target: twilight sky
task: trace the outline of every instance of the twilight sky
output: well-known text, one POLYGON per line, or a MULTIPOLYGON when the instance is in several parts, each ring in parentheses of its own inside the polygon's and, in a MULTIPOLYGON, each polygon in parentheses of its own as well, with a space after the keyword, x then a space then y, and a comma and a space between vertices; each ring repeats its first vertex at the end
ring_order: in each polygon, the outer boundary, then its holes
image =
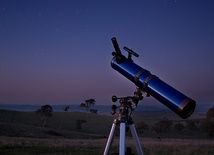
MULTIPOLYGON (((110 39, 116 37, 122 51, 126 56, 126 52, 122 50, 123 46, 131 48, 141 56, 138 58, 133 58, 136 63, 186 95, 196 100, 197 104, 214 103, 214 0, 137 0, 133 1, 127 0, 20 0, 0 0, 0 103, 11 104, 78 104, 90 98, 94 98, 97 102, 96 104, 111 104, 111 95, 124 96, 132 95, 135 89, 135 85, 116 71, 111 68, 110 63, 112 58, 111 54, 114 49, 110 39)), ((157 103, 159 102, 149 98, 144 99, 143 103, 153 102, 157 103)))

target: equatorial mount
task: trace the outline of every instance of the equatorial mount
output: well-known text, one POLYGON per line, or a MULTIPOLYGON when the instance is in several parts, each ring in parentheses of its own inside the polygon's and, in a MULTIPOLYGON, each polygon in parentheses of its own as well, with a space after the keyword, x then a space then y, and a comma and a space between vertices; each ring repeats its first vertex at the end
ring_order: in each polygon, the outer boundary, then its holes
POLYGON ((117 108, 118 108, 122 109, 118 112, 122 112, 120 111, 125 108, 128 110, 129 108, 131 111, 129 115, 130 116, 132 111, 137 107, 139 101, 144 99, 143 98, 143 97, 140 89, 138 88, 137 87, 134 93, 134 96, 120 97, 115 96, 114 94, 112 97, 112 102, 117 102, 118 99, 120 104, 121 105, 117 106, 114 104, 112 105, 112 109, 111 113, 113 116, 116 112, 117 108))
POLYGON ((120 142, 119 149, 119 154, 122 155, 128 154, 132 154, 131 151, 128 151, 128 148, 126 152, 125 153, 126 141, 126 133, 128 130, 126 129, 129 129, 130 130, 136 146, 137 151, 139 155, 143 155, 143 152, 141 146, 136 130, 133 119, 131 117, 132 112, 137 106, 139 101, 143 99, 143 97, 140 89, 138 87, 134 93, 134 96, 121 97, 113 96, 112 97, 112 102, 117 102, 118 99, 120 104, 119 106, 113 105, 112 106, 112 110, 111 114, 113 115, 116 113, 116 109, 119 108, 118 117, 119 118, 114 119, 108 139, 106 145, 103 155, 109 155, 110 148, 112 144, 115 132, 115 129, 119 124, 120 128, 120 137, 119 144, 120 142))

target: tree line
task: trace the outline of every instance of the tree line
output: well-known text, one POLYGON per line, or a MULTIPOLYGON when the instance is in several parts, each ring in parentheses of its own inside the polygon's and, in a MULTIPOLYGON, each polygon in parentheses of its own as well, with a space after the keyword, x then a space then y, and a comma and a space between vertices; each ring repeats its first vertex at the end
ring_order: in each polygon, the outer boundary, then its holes
MULTIPOLYGON (((214 106, 208 110, 204 119, 188 119, 181 122, 182 121, 175 122, 175 121, 164 118, 155 123, 150 129, 156 133, 157 134, 159 138, 161 138, 161 134, 169 132, 170 129, 174 129, 178 131, 181 131, 185 129, 186 128, 192 130, 201 130, 207 133, 209 137, 214 138, 214 106)), ((142 133, 146 130, 148 130, 149 129, 149 125, 142 121, 137 124, 137 130, 142 133)))
MULTIPOLYGON (((43 129, 46 125, 48 117, 49 118, 53 116, 53 109, 51 105, 47 104, 42 106, 40 106, 42 107, 35 111, 35 112, 40 118, 43 122, 42 128, 43 126, 43 129)), ((87 99, 89 100, 85 100, 85 103, 81 103, 80 106, 81 107, 85 108, 88 111, 86 112, 91 111, 89 112, 93 113, 97 114, 98 110, 94 109, 91 109, 91 106, 95 104, 95 99, 87 99)), ((77 123, 76 124, 78 129, 81 129, 81 125, 82 123, 86 123, 86 121, 81 120, 77 120, 77 123)), ((68 111, 70 107, 68 106, 66 106, 62 109, 66 112, 68 111)))
MULTIPOLYGON (((214 136, 214 106, 208 110, 204 119, 188 119, 182 122, 175 122, 166 118, 160 120, 154 124, 150 129, 156 133, 160 138, 162 133, 166 133, 172 128, 178 131, 182 131, 185 128, 187 128, 191 130, 195 130, 200 129, 207 133, 209 136, 209 137, 213 138, 214 136)), ((47 119, 53 116, 53 109, 51 105, 46 104, 46 105, 41 106, 35 113, 38 115, 43 122, 42 128, 43 127, 45 127, 47 122, 47 119)), ((137 124, 137 131, 141 133, 144 131, 149 129, 149 125, 142 121, 137 124)), ((88 99, 83 105, 83 103, 79 106, 84 107, 85 107, 87 111, 90 109, 90 106, 95 104, 95 100, 93 99, 88 99)), ((83 120, 77 120, 76 124, 77 128, 77 129, 81 129, 81 125, 87 121, 83 120)), ((67 105, 64 109, 64 111, 68 111, 69 107, 67 105)))

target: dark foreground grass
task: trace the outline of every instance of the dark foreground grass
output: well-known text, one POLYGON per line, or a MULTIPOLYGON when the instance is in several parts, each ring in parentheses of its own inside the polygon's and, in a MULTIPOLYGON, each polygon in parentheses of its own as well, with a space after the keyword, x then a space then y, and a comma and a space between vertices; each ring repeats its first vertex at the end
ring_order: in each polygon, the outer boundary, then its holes
POLYGON ((22 155, 27 154, 53 154, 62 155, 66 154, 71 155, 89 155, 102 154, 102 152, 103 150, 98 147, 55 147, 37 146, 28 146, 24 147, 10 146, 2 146, 0 149, 0 154, 9 154, 13 155, 22 154, 22 155))
MULTIPOLYGON (((0 110, 0 154, 8 154, 15 155, 19 154, 26 155, 43 154, 52 155, 101 155, 103 154, 106 143, 111 127, 113 121, 116 116, 100 115, 95 115, 87 113, 71 112, 73 113, 57 112, 48 120, 45 128, 41 128, 43 123, 37 115, 33 112, 21 112, 0 110), (86 123, 82 123, 81 129, 76 128, 77 120, 85 120, 86 123)), ((161 136, 162 140, 157 140, 157 134, 151 130, 152 127, 159 119, 151 119, 149 115, 154 115, 153 113, 142 118, 149 126, 149 129, 141 131, 141 127, 139 131, 138 129, 141 144, 145 155, 200 155, 214 155, 214 140, 208 139, 207 135, 200 130, 191 130, 186 128, 181 131, 178 131, 172 128, 166 133, 162 133, 161 136)), ((112 146, 110 154, 118 152, 119 145, 118 140, 119 127, 116 132, 116 137, 112 146)), ((133 140, 127 135, 127 146, 132 148, 134 153, 137 154, 133 140)), ((139 115, 138 117, 133 118, 136 120, 135 124, 137 125, 142 119, 139 115)), ((178 121, 175 118, 171 117, 171 119, 176 120, 175 123, 178 121)))
POLYGON ((65 155, 63 154, 72 155, 87 155, 102 154, 104 149, 103 140, 85 140, 65 139, 41 139, 17 137, 0 137, 0 154, 9 154, 13 155, 22 154, 50 154, 65 155))
MULTIPOLYGON (((42 139, 22 138, 0 137, 0 154, 10 154, 14 155, 21 154, 29 154, 27 155, 36 154, 42 154, 65 155, 63 154, 70 155, 101 155, 103 154, 107 139, 86 140, 70 139, 42 139)), ((146 155, 193 155, 214 155, 214 140, 198 140, 176 139, 166 139, 159 141, 155 139, 140 139, 144 153, 146 155)), ((111 148, 111 153, 117 153, 119 148, 118 139, 119 138, 115 138, 115 140, 111 148)), ((127 138, 126 144, 133 149, 133 153, 137 154, 133 140, 129 138, 127 138)))

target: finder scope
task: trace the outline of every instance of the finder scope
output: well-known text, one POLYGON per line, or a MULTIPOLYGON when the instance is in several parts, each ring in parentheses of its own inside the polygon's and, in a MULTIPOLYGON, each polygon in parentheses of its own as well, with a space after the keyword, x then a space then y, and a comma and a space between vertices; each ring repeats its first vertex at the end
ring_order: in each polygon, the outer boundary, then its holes
POLYGON ((152 96, 160 102, 162 103, 177 114, 182 118, 184 119, 189 117, 193 112, 196 106, 196 102, 190 98, 186 96, 163 81, 156 76, 152 74, 147 70, 141 67, 133 62, 132 57, 133 55, 137 57, 140 56, 132 50, 126 47, 123 48, 128 52, 128 57, 126 58, 121 52, 119 46, 115 37, 111 38, 115 50, 116 51, 112 53, 113 57, 111 64, 112 68, 119 72, 120 73, 135 84, 135 85, 149 96, 151 95, 152 96))

